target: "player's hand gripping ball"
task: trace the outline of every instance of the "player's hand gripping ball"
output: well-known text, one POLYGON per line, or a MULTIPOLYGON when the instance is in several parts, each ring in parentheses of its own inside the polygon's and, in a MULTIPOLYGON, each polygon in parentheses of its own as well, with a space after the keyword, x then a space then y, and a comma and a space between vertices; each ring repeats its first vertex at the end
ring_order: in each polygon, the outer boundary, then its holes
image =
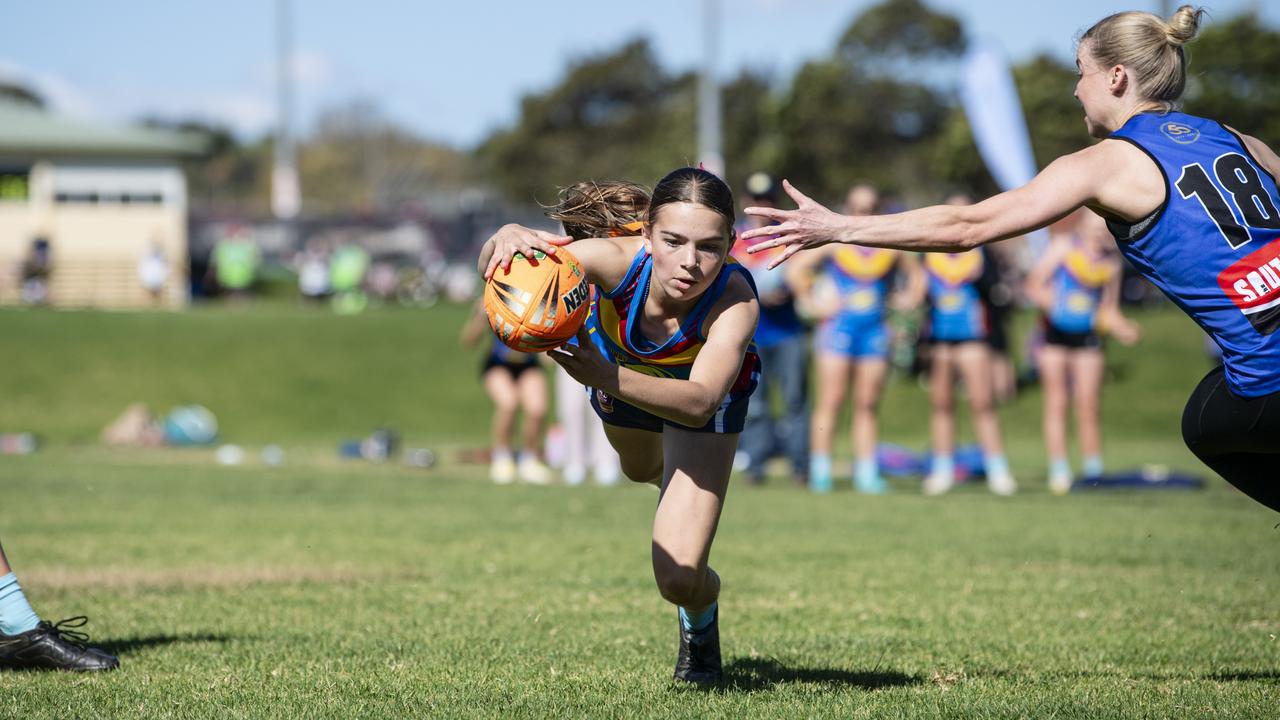
POLYGON ((541 352, 555 348, 573 338, 586 319, 589 309, 590 287, 581 264, 566 248, 559 247, 554 257, 535 250, 531 259, 519 253, 515 255, 508 270, 498 268, 486 285, 483 300, 484 311, 492 329, 502 342, 514 350, 525 352, 541 352))

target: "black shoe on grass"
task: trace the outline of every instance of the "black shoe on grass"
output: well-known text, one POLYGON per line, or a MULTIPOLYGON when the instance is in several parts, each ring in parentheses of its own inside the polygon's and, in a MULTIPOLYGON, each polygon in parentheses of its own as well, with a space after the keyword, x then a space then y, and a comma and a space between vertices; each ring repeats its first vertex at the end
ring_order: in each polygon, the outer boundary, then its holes
POLYGON ((674 674, 675 680, 701 685, 718 684, 722 679, 722 667, 718 628, 718 608, 716 608, 711 623, 703 629, 695 631, 688 631, 680 624, 680 639, 679 654, 674 674))
POLYGON ((79 672, 94 672, 112 670, 120 665, 117 658, 99 649, 84 646, 89 639, 88 635, 74 629, 85 626, 88 617, 78 616, 53 624, 42 621, 32 630, 14 635, 7 635, 0 631, 0 669, 27 670, 57 670, 79 672))

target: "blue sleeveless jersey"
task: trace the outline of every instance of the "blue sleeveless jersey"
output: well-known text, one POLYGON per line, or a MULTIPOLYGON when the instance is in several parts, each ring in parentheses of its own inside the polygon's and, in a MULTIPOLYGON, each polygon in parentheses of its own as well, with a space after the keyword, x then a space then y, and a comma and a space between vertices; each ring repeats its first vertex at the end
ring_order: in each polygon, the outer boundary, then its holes
POLYGON ((977 341, 986 339, 988 332, 986 310, 975 284, 983 272, 983 258, 979 249, 961 253, 926 253, 924 259, 930 304, 930 337, 934 340, 953 342, 977 341))
POLYGON ((1239 137, 1218 122, 1173 111, 1167 114, 1143 113, 1131 119, 1110 137, 1130 142, 1148 154, 1160 168, 1167 183, 1166 200, 1149 224, 1127 239, 1118 238, 1118 246, 1132 264, 1195 320, 1222 349, 1225 374, 1230 389, 1241 397, 1256 397, 1280 391, 1280 284, 1280 196, 1274 179, 1251 155, 1239 137))
MULTIPOLYGON (((722 295, 731 277, 740 273, 755 290, 750 273, 730 257, 711 285, 697 302, 674 335, 660 343, 652 342, 640 332, 639 323, 648 294, 652 269, 652 256, 642 248, 636 255, 622 281, 614 289, 597 293, 588 320, 590 337, 603 354, 614 363, 648 375, 687 380, 695 360, 705 341, 701 328, 708 314, 722 295)), ((724 402, 728 403, 751 395, 759 381, 761 365, 755 344, 750 343, 739 373, 724 402)))
POLYGON ((839 309, 832 320, 842 323, 880 323, 883 317, 889 286, 889 278, 897 258, 895 251, 879 249, 867 249, 856 247, 841 247, 834 251, 827 264, 826 271, 833 281, 840 301, 839 309))
POLYGON ((1104 286, 1111 280, 1115 267, 1102 256, 1096 256, 1088 252, 1077 240, 1073 239, 1071 248, 1055 270, 1052 282, 1053 303, 1047 315, 1049 322, 1060 331, 1071 333, 1087 333, 1094 332, 1098 308, 1101 302, 1104 286))

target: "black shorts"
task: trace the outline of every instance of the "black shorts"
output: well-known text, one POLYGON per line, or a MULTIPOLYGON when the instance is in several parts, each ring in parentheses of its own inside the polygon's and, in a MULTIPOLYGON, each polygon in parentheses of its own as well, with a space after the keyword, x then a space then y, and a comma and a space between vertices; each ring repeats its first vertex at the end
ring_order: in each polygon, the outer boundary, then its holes
POLYGON ((699 433, 730 434, 742 433, 744 427, 750 400, 750 394, 737 397, 727 396, 717 411, 707 423, 700 427, 690 427, 665 419, 613 397, 602 391, 594 388, 587 388, 593 410, 605 424, 660 433, 668 426, 699 433))
POLYGON ((1063 347, 1070 349, 1102 349, 1102 338, 1095 332, 1068 332, 1059 329, 1051 323, 1045 321, 1043 327, 1045 344, 1063 347))
POLYGON ((487 374, 490 369, 497 368, 501 368, 509 373, 510 377, 514 380, 519 378, 525 371, 535 370, 539 368, 539 364, 536 359, 521 362, 511 363, 487 359, 483 365, 480 373, 482 377, 487 374))
POLYGON ((1182 419, 1182 435, 1189 449, 1203 462, 1244 493, 1273 510, 1280 511, 1280 392, 1254 398, 1247 398, 1236 395, 1227 386, 1224 370, 1221 366, 1207 374, 1189 398, 1182 419))

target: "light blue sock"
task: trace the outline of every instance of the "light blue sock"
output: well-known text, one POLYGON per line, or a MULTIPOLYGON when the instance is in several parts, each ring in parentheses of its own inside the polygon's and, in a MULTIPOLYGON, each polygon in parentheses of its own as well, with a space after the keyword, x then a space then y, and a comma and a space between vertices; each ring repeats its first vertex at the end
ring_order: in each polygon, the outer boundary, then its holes
POLYGON ((1049 467, 1049 472, 1051 476, 1064 475, 1071 475, 1071 469, 1069 460, 1065 458, 1055 458, 1050 460, 1049 467))
POLYGON ((830 492, 832 488, 832 462, 830 456, 825 454, 812 454, 810 460, 810 468, 809 483, 812 491, 823 493, 830 492))
POLYGON ((877 461, 873 458, 858 459, 855 464, 854 483, 855 487, 859 492, 867 494, 882 494, 888 491, 886 483, 880 475, 877 461))
POLYGON ((988 479, 994 475, 1009 475, 1009 466, 1007 460, 1003 454, 997 455, 984 455, 984 470, 988 479))
POLYGON ((679 616, 683 630, 694 632, 702 630, 709 626, 714 619, 718 603, 713 601, 709 606, 700 611, 692 612, 683 607, 679 607, 679 616))
POLYGON ((879 476, 878 465, 875 459, 864 459, 856 460, 855 469, 855 481, 859 484, 865 484, 874 483, 879 476))
POLYGON ((1094 478, 1102 475, 1104 471, 1103 458, 1099 455, 1086 457, 1083 462, 1083 473, 1086 478, 1094 478))
POLYGON ((26 599, 14 573, 10 572, 0 578, 0 631, 7 635, 16 635, 36 628, 39 622, 39 618, 26 599))
POLYGON ((955 464, 954 463, 954 457, 950 455, 940 455, 936 454, 932 456, 931 467, 931 473, 935 473, 954 477, 955 464))

